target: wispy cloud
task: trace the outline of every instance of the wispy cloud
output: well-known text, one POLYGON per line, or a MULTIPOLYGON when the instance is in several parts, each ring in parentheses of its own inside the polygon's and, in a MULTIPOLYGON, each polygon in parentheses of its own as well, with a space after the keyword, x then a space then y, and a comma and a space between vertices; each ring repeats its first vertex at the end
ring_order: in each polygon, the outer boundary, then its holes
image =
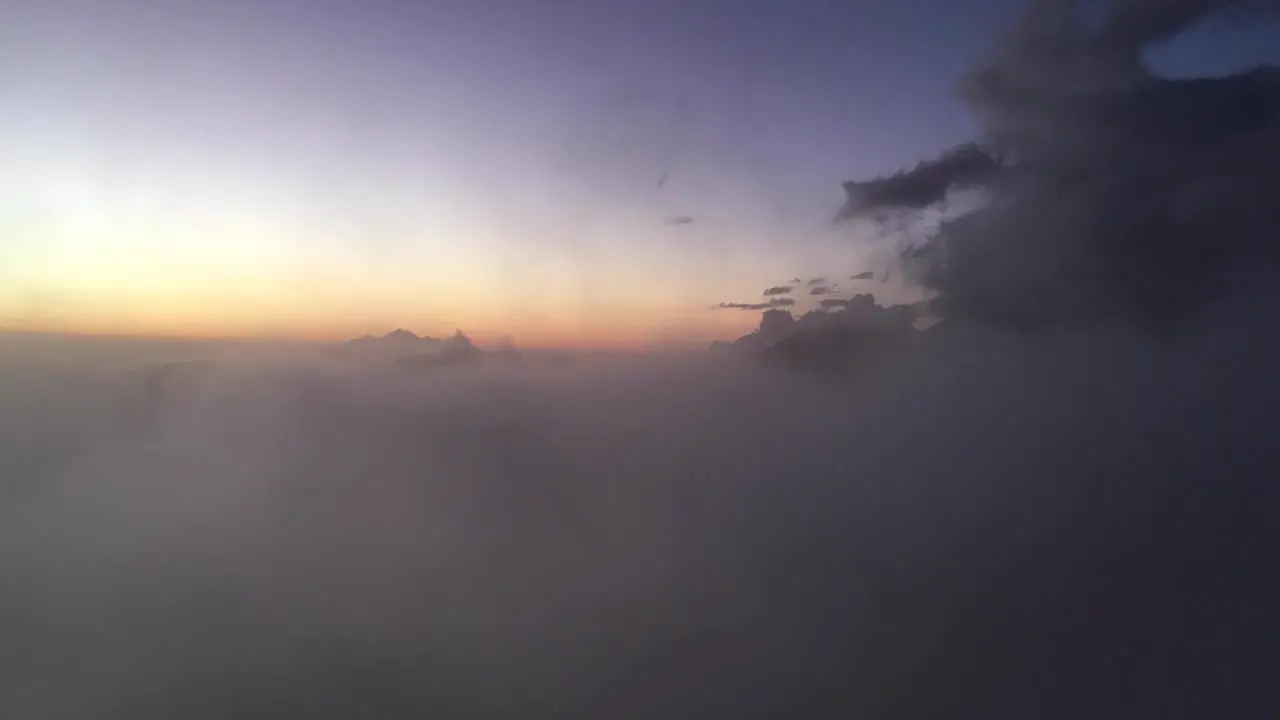
POLYGON ((795 305, 795 299, 784 297, 778 297, 762 303, 745 303, 723 302, 716 306, 720 309, 731 309, 751 311, 757 311, 775 308, 791 307, 795 305))

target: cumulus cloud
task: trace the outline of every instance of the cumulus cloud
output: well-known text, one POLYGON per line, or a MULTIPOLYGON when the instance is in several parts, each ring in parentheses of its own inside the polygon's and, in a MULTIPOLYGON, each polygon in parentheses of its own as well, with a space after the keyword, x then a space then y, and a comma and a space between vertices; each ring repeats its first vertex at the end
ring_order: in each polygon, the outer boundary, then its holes
POLYGON ((989 197, 976 211, 952 219, 903 255, 908 277, 937 295, 936 306, 948 315, 1021 328, 1121 323, 1165 330, 1221 298, 1241 275, 1274 262, 1277 205, 1264 199, 1280 190, 1280 69, 1265 67, 1223 78, 1169 79, 1153 75, 1143 62, 1142 51, 1216 13, 1258 4, 1203 0, 1117 3, 1096 30, 1083 21, 1074 2, 1046 0, 1034 4, 982 64, 962 78, 959 92, 981 124, 983 138, 895 176, 845 185, 850 197, 840 217, 874 217, 879 210, 938 203, 959 186, 981 184, 989 197))
POLYGON ((762 294, 767 297, 770 296, 782 295, 791 293, 794 289, 793 287, 785 285, 780 286, 775 286, 765 289, 762 294))

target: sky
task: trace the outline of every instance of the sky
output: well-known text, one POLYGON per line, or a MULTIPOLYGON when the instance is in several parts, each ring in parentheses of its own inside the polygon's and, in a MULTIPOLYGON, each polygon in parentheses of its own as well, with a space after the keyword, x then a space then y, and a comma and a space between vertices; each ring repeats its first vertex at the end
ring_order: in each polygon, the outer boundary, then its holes
MULTIPOLYGON (((521 345, 648 346, 735 337, 758 323, 757 313, 712 308, 722 302, 759 302, 761 290, 794 277, 843 277, 866 270, 877 258, 858 228, 830 224, 842 198, 840 182, 907 166, 969 137, 975 127, 949 89, 1020 3, 1010 0, 947 4, 913 0, 843 3, 806 0, 555 2, 275 1, 15 0, 0 14, 0 324, 19 329, 174 336, 299 336, 334 339, 401 327, 436 336, 461 328, 481 342, 510 333, 521 345)), ((1256 28, 1217 23, 1155 50, 1155 67, 1177 75, 1217 74, 1280 58, 1280 43, 1256 28)), ((883 303, 906 297, 891 286, 875 286, 883 303)))

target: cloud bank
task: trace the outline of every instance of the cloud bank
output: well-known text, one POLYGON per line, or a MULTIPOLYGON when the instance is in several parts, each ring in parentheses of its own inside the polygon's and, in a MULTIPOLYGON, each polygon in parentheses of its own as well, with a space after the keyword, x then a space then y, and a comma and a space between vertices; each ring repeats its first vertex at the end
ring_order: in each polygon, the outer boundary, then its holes
POLYGON ((1126 335, 1028 343, 981 331, 932 336, 928 352, 907 350, 836 384, 728 359, 643 360, 411 373, 313 360, 191 362, 120 369, 6 356, 1 435, 5 501, 0 507, 0 570, 8 581, 0 602, 0 709, 13 717, 345 717, 368 711, 383 717, 565 717, 778 714, 852 718, 879 709, 921 718, 982 711, 988 717, 1040 717, 1124 708, 1139 717, 1177 717, 1189 707, 1219 716, 1271 695, 1270 621, 1277 594, 1265 549, 1273 546, 1275 394, 1265 389, 1280 354, 1240 323, 1214 323, 1163 347, 1126 335))

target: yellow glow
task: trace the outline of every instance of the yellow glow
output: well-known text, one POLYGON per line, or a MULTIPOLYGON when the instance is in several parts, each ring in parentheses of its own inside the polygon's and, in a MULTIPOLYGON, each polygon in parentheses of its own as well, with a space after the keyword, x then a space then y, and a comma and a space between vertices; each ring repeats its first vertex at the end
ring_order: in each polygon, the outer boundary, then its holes
POLYGON ((708 310, 708 305, 736 294, 725 284, 723 261, 707 262, 700 273, 672 274, 678 264, 640 223, 624 223, 601 244, 557 245, 557 229, 532 228, 515 243, 498 227, 465 227, 461 220, 428 214, 436 223, 391 228, 367 242, 362 228, 300 222, 220 192, 182 194, 159 187, 144 199, 138 192, 112 203, 100 184, 73 182, 74 174, 52 175, 47 188, 55 213, 15 226, 17 238, 0 269, 0 327, 35 331, 192 338, 275 336, 333 341, 403 327, 422 335, 443 336, 459 328, 482 344, 510 334, 520 346, 635 348, 737 337, 757 323, 757 314, 708 310))
POLYGON ((75 333, 191 338, 276 336, 320 340, 336 340, 403 327, 424 335, 443 336, 459 328, 482 344, 510 334, 522 346, 637 348, 676 341, 699 343, 740 335, 755 325, 757 318, 751 313, 718 312, 674 299, 617 297, 584 308, 567 299, 529 300, 516 304, 485 299, 479 290, 453 292, 425 289, 417 292, 395 287, 374 288, 333 283, 281 283, 275 288, 259 282, 201 284, 166 282, 128 284, 102 280, 71 290, 41 293, 23 308, 9 298, 0 298, 7 307, 8 327, 15 329, 75 333))
POLYGON ((133 308, 114 310, 104 303, 61 303, 61 313, 7 323, 9 329, 40 332, 198 339, 275 337, 321 341, 335 341, 370 334, 380 334, 401 326, 422 335, 446 336, 459 328, 483 345, 510 334, 521 347, 552 347, 638 349, 675 343, 699 344, 742 335, 756 325, 756 318, 726 313, 716 316, 733 322, 693 322, 673 323, 670 315, 636 313, 607 321, 563 321, 553 318, 541 318, 513 328, 510 323, 495 324, 478 315, 458 323, 456 328, 432 321, 430 313, 421 313, 422 322, 413 322, 415 313, 357 313, 320 318, 295 317, 288 321, 261 319, 260 309, 223 308, 216 314, 203 305, 189 306, 181 302, 169 302, 162 307, 146 309, 133 308))

